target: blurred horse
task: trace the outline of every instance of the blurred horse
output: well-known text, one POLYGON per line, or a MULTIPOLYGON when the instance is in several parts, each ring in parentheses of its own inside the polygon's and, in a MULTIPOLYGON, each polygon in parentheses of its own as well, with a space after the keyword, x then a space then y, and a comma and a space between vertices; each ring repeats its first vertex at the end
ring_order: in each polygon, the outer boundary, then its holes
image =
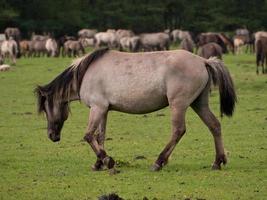
POLYGON ((85 54, 85 50, 81 42, 82 41, 77 41, 69 40, 64 43, 63 55, 62 53, 63 57, 64 56, 68 55, 69 57, 73 56, 74 57, 78 57, 84 54, 85 54))
POLYGON ((192 53, 193 53, 194 43, 193 41, 187 38, 184 38, 181 43, 180 45, 182 50, 183 49, 186 50, 192 53))
POLYGON ((132 37, 124 37, 120 39, 120 51, 127 50, 132 51, 130 52, 134 52, 138 51, 138 50, 140 46, 140 37, 138 36, 134 36, 132 37))
POLYGON ((95 29, 82 29, 78 31, 78 37, 81 38, 94 38, 94 36, 97 32, 97 30, 95 29))
POLYGON ((3 63, 5 59, 8 58, 12 61, 10 62, 15 65, 16 63, 16 56, 18 53, 18 46, 16 41, 11 37, 10 36, 8 40, 4 40, 1 45, 1 50, 0 50, 2 57, 2 61, 3 63))
POLYGON ((56 40, 52 38, 50 38, 46 40, 45 47, 47 51, 48 56, 50 56, 55 57, 59 55, 58 46, 56 40))
POLYGON ((164 32, 159 32, 157 33, 144 33, 139 35, 140 39, 140 48, 141 48, 145 51, 156 51, 165 50, 169 50, 170 42, 171 42, 169 34, 168 34, 164 32))
POLYGON ((110 48, 114 48, 118 47, 118 43, 116 34, 115 29, 113 33, 113 30, 109 30, 106 32, 100 32, 96 34, 95 35, 95 47, 98 48, 102 46, 108 46, 110 48))
POLYGON ((210 43, 208 43, 204 45, 199 48, 197 54, 202 57, 207 59, 211 57, 216 57, 220 59, 222 58, 222 50, 221 46, 216 43, 212 42, 210 43))
POLYGON ((16 41, 17 45, 17 50, 16 57, 19 58, 21 56, 20 49, 19 41, 21 40, 21 33, 19 29, 20 28, 12 27, 7 27, 4 32, 5 32, 5 35, 7 40, 12 37, 12 39, 16 41))
POLYGON ((197 48, 204 45, 205 44, 212 42, 216 43, 220 45, 223 51, 223 53, 227 53, 228 51, 227 47, 229 47, 230 51, 232 51, 233 54, 234 52, 234 46, 233 41, 224 34, 222 33, 206 32, 208 33, 202 33, 197 36, 197 48))
POLYGON ((261 64, 262 68, 262 74, 267 73, 267 37, 259 37, 258 39, 257 37, 256 46, 255 44, 256 50, 256 62, 257 66, 256 69, 256 73, 259 74, 259 72, 258 68, 261 64), (265 68, 264 66, 265 64, 265 68))
POLYGON ((45 44, 46 46, 46 39, 44 40, 33 40, 29 42, 29 56, 38 57, 47 55, 47 50, 45 44))
POLYGON ((236 54, 240 54, 242 49, 241 50, 242 46, 244 46, 246 43, 246 37, 241 35, 235 35, 233 41, 234 39, 234 46, 235 52, 236 54))
POLYGON ((28 56, 29 56, 29 52, 30 46, 29 48, 30 41, 28 40, 23 40, 18 44, 20 44, 21 54, 21 55, 25 57, 28 56))

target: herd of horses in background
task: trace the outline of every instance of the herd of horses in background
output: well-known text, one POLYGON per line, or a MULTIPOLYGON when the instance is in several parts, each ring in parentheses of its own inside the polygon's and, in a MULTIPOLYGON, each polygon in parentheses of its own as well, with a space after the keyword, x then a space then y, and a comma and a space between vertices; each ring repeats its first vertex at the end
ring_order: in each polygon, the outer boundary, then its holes
POLYGON ((263 31, 259 31, 251 34, 247 29, 237 29, 234 36, 231 38, 224 33, 212 32, 201 33, 197 35, 192 34, 191 32, 178 29, 172 30, 166 30, 162 32, 135 34, 133 31, 124 29, 109 29, 105 32, 99 32, 95 29, 83 29, 77 32, 77 36, 70 36, 66 35, 56 38, 51 35, 53 34, 38 35, 33 33, 30 40, 22 39, 20 30, 17 28, 12 28, 10 27, 5 29, 4 33, 0 35, 0 64, 4 63, 5 60, 8 56, 13 64, 16 64, 16 58, 21 56, 28 57, 36 57, 45 56, 57 57, 59 56, 78 57, 85 54, 85 48, 88 47, 98 48, 104 46, 122 51, 138 52, 143 51, 156 51, 169 50, 170 44, 180 42, 180 48, 192 52, 194 52, 204 58, 215 57, 222 59, 222 54, 230 52, 234 54, 241 54, 244 46, 247 53, 256 53, 256 72, 259 73, 258 67, 262 65, 262 73, 267 73, 267 32, 263 31))

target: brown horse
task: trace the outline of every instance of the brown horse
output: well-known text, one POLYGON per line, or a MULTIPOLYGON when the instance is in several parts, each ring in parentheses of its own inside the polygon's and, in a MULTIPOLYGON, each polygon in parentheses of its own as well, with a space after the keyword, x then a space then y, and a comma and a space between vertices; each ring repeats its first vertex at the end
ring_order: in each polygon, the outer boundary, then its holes
POLYGON ((197 54, 202 57, 207 59, 211 57, 218 57, 220 60, 222 57, 222 50, 221 46, 216 43, 212 42, 210 43, 208 43, 204 45, 199 48, 197 54))
POLYGON ((152 168, 155 171, 160 170, 163 166, 167 164, 168 159, 175 147, 186 131, 185 122, 185 114, 190 105, 203 121, 209 128, 214 138, 216 154, 212 169, 220 169, 222 164, 227 163, 221 132, 220 123, 210 110, 208 101, 211 81, 215 84, 219 84, 221 114, 229 116, 233 115, 236 99, 236 95, 231 77, 227 69, 221 61, 215 58, 209 59, 205 59, 184 50, 154 52, 130 53, 111 51, 106 49, 100 49, 80 59, 74 63, 51 82, 44 86, 39 86, 35 89, 38 100, 38 110, 46 114, 48 125, 47 129, 49 138, 54 142, 60 141, 60 133, 63 126, 64 122, 68 117, 69 109, 69 102, 79 100, 91 108, 88 126, 86 132, 84 139, 88 142, 97 156, 97 160, 92 169, 99 170, 105 166, 109 169, 114 169, 115 162, 112 158, 108 156, 104 148, 105 133, 107 120, 108 111, 113 110, 127 113, 138 114, 142 114, 152 112, 163 108, 169 105, 171 110, 172 135, 170 140, 159 156, 152 168))
POLYGON ((217 33, 210 32, 206 33, 202 33, 198 35, 197 40, 197 48, 204 45, 205 44, 213 42, 216 43, 220 45, 223 51, 223 53, 228 53, 228 47, 233 54, 234 52, 234 45, 231 39, 226 36, 226 35, 222 33, 217 33))
POLYGON ((257 66, 256 69, 256 73, 259 74, 259 71, 258 68, 260 64, 262 67, 262 74, 267 73, 267 37, 259 37, 256 42, 256 62, 257 66), (265 68, 264 66, 265 64, 265 68))

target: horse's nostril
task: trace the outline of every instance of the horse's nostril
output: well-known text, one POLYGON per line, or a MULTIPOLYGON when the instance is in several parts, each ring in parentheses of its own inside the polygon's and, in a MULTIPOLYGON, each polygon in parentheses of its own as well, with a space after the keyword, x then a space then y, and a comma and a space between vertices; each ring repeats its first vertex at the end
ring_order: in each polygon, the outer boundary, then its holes
POLYGON ((51 131, 48 135, 49 139, 50 139, 54 142, 60 141, 60 135, 58 134, 56 134, 52 132, 51 131))

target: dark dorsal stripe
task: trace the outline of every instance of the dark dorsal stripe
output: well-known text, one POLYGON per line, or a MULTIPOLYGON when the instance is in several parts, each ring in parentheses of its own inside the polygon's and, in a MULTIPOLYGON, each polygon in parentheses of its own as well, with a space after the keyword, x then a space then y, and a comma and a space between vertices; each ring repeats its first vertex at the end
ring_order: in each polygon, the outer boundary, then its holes
POLYGON ((77 83, 78 93, 79 95, 79 92, 83 78, 87 70, 91 63, 98 59, 100 57, 104 54, 110 49, 108 48, 102 48, 95 51, 89 55, 87 56, 78 64, 76 72, 77 83))

